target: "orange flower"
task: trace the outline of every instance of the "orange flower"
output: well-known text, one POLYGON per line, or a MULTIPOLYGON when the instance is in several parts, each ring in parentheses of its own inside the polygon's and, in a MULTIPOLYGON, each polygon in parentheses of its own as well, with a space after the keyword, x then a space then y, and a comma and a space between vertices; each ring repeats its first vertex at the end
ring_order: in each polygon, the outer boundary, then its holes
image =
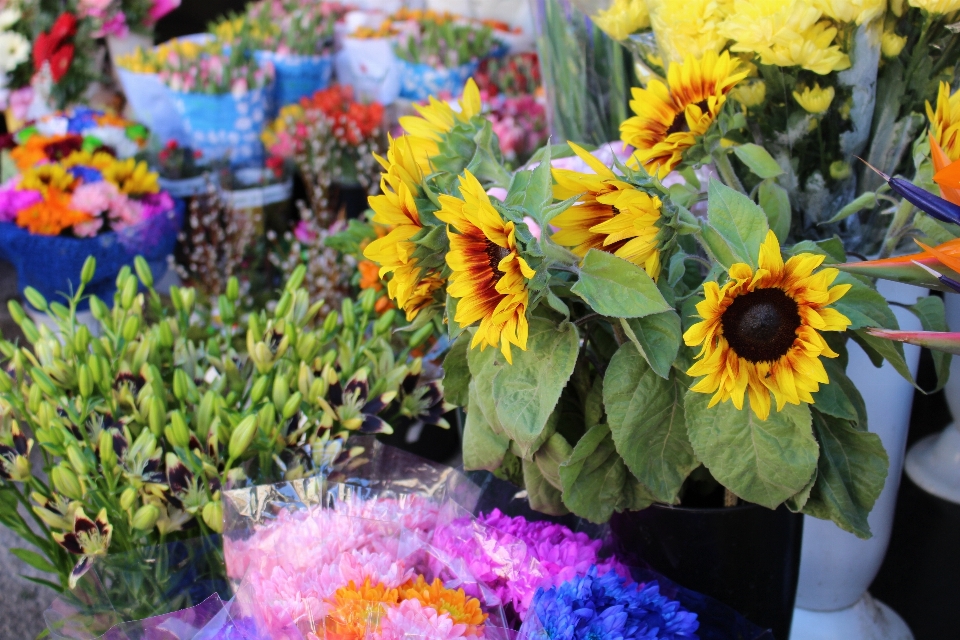
POLYGON ((327 640, 363 640, 379 629, 381 616, 385 615, 383 605, 396 605, 399 601, 399 589, 388 589, 382 584, 371 585, 368 577, 361 586, 357 587, 353 581, 348 582, 348 586, 337 590, 332 603, 333 607, 328 616, 325 624, 327 640))
POLYGON ((16 222, 20 227, 28 229, 32 234, 53 236, 59 235, 62 231, 79 223, 87 222, 93 219, 91 215, 70 208, 71 195, 48 187, 43 193, 44 199, 40 202, 20 211, 17 216, 16 222))
POLYGON ((463 589, 452 590, 445 588, 440 578, 435 579, 432 584, 427 584, 422 575, 418 576, 415 582, 403 586, 403 600, 417 599, 425 607, 431 607, 439 613, 447 613, 455 624, 462 624, 467 625, 466 636, 477 635, 479 626, 483 624, 488 615, 481 611, 479 599, 473 598, 468 598, 463 589))
POLYGON ((376 263, 369 260, 361 260, 357 266, 361 274, 360 289, 373 289, 376 291, 381 291, 383 286, 379 276, 379 268, 376 263))

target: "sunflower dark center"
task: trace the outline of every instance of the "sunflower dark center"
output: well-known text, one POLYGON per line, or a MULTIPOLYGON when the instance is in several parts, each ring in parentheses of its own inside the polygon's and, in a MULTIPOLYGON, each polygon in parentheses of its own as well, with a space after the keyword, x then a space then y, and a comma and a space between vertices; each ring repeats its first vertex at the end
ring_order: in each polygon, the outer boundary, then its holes
MULTIPOLYGON (((689 129, 685 115, 685 108, 676 114, 671 125, 666 131, 665 135, 668 136, 674 133, 689 131, 689 129)), ((707 100, 703 100, 694 104, 703 112, 707 111, 708 105, 707 100)))
POLYGON ((802 325, 797 303, 779 288, 766 288, 747 293, 736 298, 726 310, 721 319, 723 334, 731 347, 738 356, 755 363, 776 361, 788 352, 794 342, 797 329, 802 325))
POLYGON ((510 250, 506 248, 502 247, 487 239, 486 251, 489 261, 490 268, 498 279, 504 275, 505 275, 498 267, 499 263, 510 254, 510 250))

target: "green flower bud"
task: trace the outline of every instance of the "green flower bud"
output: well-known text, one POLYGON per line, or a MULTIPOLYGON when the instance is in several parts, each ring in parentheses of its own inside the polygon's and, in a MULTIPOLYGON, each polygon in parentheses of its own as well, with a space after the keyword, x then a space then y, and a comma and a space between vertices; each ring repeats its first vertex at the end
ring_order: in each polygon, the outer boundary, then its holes
POLYGON ((222 295, 218 297, 218 308, 222 322, 227 325, 231 324, 235 318, 235 305, 225 296, 222 295))
POLYGON ((252 338, 254 342, 260 341, 263 335, 263 331, 260 324, 259 313, 254 312, 250 314, 248 322, 248 336, 252 335, 252 338))
POLYGON ((0 369, 0 392, 6 393, 10 392, 13 388, 13 382, 11 377, 7 374, 5 370, 0 369))
POLYGON ((89 297, 89 302, 91 313, 98 321, 103 322, 109 317, 110 311, 106 304, 98 297, 94 295, 89 297))
POLYGON ((162 321, 159 325, 159 345, 165 349, 168 349, 172 347, 174 343, 174 337, 169 321, 162 321))
POLYGON ((257 416, 246 416, 235 428, 229 438, 228 452, 231 459, 236 459, 243 455, 251 444, 257 432, 257 416))
POLYGON ((73 500, 82 500, 84 493, 82 485, 76 473, 67 465, 62 462, 53 468, 50 474, 51 481, 57 492, 73 500))
POLYGON ((188 390, 188 381, 186 373, 181 369, 179 368, 174 371, 173 388, 174 396, 179 400, 183 401, 187 398, 188 390))
POLYGON ((396 310, 393 308, 389 308, 374 324, 373 329, 374 335, 378 336, 387 333, 392 328, 396 315, 396 310))
POLYGON ((46 395, 56 397, 58 394, 58 389, 51 379, 40 369, 34 366, 31 369, 30 375, 35 385, 39 387, 46 395))
POLYGON ((251 389, 250 397, 252 404, 258 404, 265 394, 269 384, 269 380, 268 376, 264 375, 258 378, 251 389))
POLYGON ((164 426, 166 419, 166 410, 163 402, 158 396, 153 396, 150 401, 148 413, 148 419, 150 431, 158 438, 163 432, 164 426))
POLYGON ((341 310, 345 327, 353 327, 356 322, 356 317, 353 302, 350 298, 346 298, 342 301, 341 310))
POLYGON ((138 289, 138 283, 136 278, 131 274, 125 280, 121 289, 120 304, 122 309, 127 310, 131 308, 134 302, 138 289))
POLYGON ((208 431, 214 415, 216 395, 212 390, 208 390, 203 396, 199 405, 197 412, 197 434, 201 441, 205 440, 208 431))
POLYGON ((309 396, 309 391, 314 380, 314 376, 311 369, 305 362, 301 362, 298 374, 298 388, 303 396, 309 396))
POLYGON ((78 385, 81 396, 86 399, 91 397, 94 386, 93 376, 90 367, 85 363, 80 365, 78 375, 78 385))
POLYGON ((26 317, 26 315, 22 307, 16 299, 12 299, 8 301, 8 309, 12 318, 18 325, 21 324, 26 317))
POLYGON ((163 431, 167 439, 174 447, 185 448, 189 446, 190 440, 190 432, 183 414, 178 410, 173 410, 170 415, 170 425, 163 431))
POLYGON ((409 345, 411 349, 418 347, 434 333, 434 326, 432 323, 428 323, 413 333, 410 339, 409 345))
POLYGON ((90 342, 91 336, 90 332, 86 325, 81 324, 75 329, 73 340, 74 349, 76 354, 86 354, 90 342))
POLYGON ((327 351, 324 355, 323 360, 323 364, 328 365, 332 365, 336 361, 337 357, 337 352, 332 349, 327 351))
POLYGON ((102 466, 106 469, 110 469, 116 466, 117 462, 117 457, 113 445, 113 435, 107 430, 101 430, 98 445, 100 459, 102 466))
POLYGON ((25 318, 20 325, 22 331, 27 340, 32 344, 38 342, 40 335, 35 323, 30 318, 25 318))
POLYGON ((361 309, 364 314, 369 316, 373 312, 376 301, 376 292, 372 289, 366 289, 360 296, 361 309))
POLYGON ((80 276, 81 282, 85 285, 92 281, 96 270, 96 259, 93 255, 87 257, 83 265, 80 276))
POLYGON ((222 502, 218 500, 206 503, 202 511, 202 517, 206 525, 212 530, 217 533, 222 533, 223 529, 223 509, 222 502))
POLYGON ((70 444, 67 448, 67 458, 71 465, 78 475, 86 475, 90 472, 90 468, 85 457, 78 446, 75 444, 70 444))
POLYGON ((281 318, 286 315, 293 303, 293 295, 287 290, 281 297, 275 309, 274 314, 274 318, 281 318))
POLYGON ((137 490, 132 486, 127 488, 121 493, 120 500, 120 505, 123 510, 130 510, 133 506, 137 498, 137 490))
POLYGON ((263 432, 269 434, 276 424, 276 407, 270 402, 266 402, 257 414, 258 425, 263 432))
POLYGON ((238 279, 234 275, 228 279, 226 290, 226 295, 228 299, 232 302, 236 302, 239 298, 239 283, 238 279))
POLYGON ((40 311, 47 311, 48 307, 47 299, 37 290, 32 287, 27 287, 24 291, 24 295, 28 302, 36 309, 40 311))
POLYGON ((334 312, 330 312, 327 316, 324 321, 323 330, 325 334, 332 334, 335 330, 337 326, 339 320, 338 315, 334 312))
POLYGON ((301 334, 297 342, 297 354, 300 359, 304 361, 310 361, 315 355, 319 345, 316 337, 311 333, 306 332, 301 334))
POLYGON ((43 400, 43 393, 40 387, 36 385, 31 385, 28 394, 28 407, 32 413, 38 413, 43 400))
POLYGON ((282 414, 285 420, 289 419, 298 412, 303 396, 298 390, 292 396, 291 395, 283 406, 282 414))
POLYGON ((188 315, 191 313, 196 299, 196 291, 192 288, 180 288, 180 296, 183 307, 183 312, 188 315))
POLYGON ((134 265, 138 277, 145 287, 150 288, 153 286, 154 281, 152 272, 147 262, 141 255, 135 256, 134 265))
POLYGON ((126 318, 122 327, 122 336, 127 342, 131 342, 137 337, 139 329, 139 324, 140 320, 138 316, 132 315, 126 318))
POLYGON ((281 375, 277 374, 274 378, 272 392, 272 397, 274 405, 278 407, 283 407, 289 397, 289 387, 286 379, 281 375))
POLYGON ((158 507, 152 504, 147 504, 140 507, 134 515, 131 521, 131 526, 135 529, 142 531, 148 531, 152 530, 160 516, 160 511, 158 507))
POLYGON ((300 264, 295 269, 288 280, 285 286, 285 289, 292 292, 300 287, 306 275, 306 265, 300 264))

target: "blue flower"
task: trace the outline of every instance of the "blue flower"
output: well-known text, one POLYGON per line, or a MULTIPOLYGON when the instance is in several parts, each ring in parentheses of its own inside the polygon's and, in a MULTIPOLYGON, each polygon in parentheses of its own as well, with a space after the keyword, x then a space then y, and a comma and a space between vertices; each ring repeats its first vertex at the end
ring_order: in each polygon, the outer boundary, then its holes
POLYGON ((547 637, 554 640, 693 640, 699 625, 696 615, 682 608, 680 603, 661 595, 657 582, 651 582, 644 585, 629 584, 613 570, 599 577, 595 565, 588 573, 548 590, 540 589, 534 597, 533 609, 547 637))
POLYGON ((76 107, 70 115, 68 123, 68 132, 81 134, 84 130, 98 126, 97 117, 103 113, 86 107, 76 107))
POLYGON ((103 181, 103 178, 101 172, 95 168, 83 166, 70 167, 69 171, 74 177, 80 179, 85 184, 91 184, 103 181))

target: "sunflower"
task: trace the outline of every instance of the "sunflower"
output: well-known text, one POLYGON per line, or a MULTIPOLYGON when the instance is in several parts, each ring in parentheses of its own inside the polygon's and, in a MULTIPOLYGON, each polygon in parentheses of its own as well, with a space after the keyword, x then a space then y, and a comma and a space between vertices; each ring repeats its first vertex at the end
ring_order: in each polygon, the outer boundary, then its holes
POLYGON ((784 264, 776 236, 770 231, 761 247, 757 271, 742 262, 729 268, 730 280, 721 287, 713 281, 704 284, 705 299, 696 306, 702 320, 683 334, 687 346, 702 345, 697 361, 687 372, 690 376, 702 377, 690 390, 714 395, 709 406, 731 399, 738 410, 743 408, 744 392, 748 393, 753 411, 762 421, 769 416, 771 391, 780 411, 786 403, 815 402, 811 394, 830 381, 819 357, 837 357, 817 331, 844 331, 850 323, 849 319, 829 306, 850 290, 850 285, 830 286, 839 273, 834 267, 816 271, 824 257, 812 254, 798 254, 784 264))
POLYGON ((620 129, 623 142, 636 148, 630 163, 640 163, 646 170, 663 178, 681 162, 684 152, 695 144, 698 137, 706 133, 724 105, 727 95, 739 81, 746 77, 746 71, 738 71, 738 61, 725 52, 719 55, 709 51, 700 61, 689 56, 682 64, 671 64, 668 73, 668 86, 657 80, 651 80, 646 89, 633 88, 630 106, 636 115, 622 122, 620 129))
POLYGON ((34 167, 23 172, 19 186, 20 189, 26 190, 41 191, 48 187, 61 192, 69 192, 74 185, 75 177, 59 164, 42 164, 34 167))
POLYGON ((480 324, 473 338, 471 348, 497 347, 502 340, 501 350, 508 363, 512 363, 511 343, 525 351, 529 329, 526 315, 528 292, 525 279, 532 278, 535 273, 518 253, 513 222, 504 220, 493 206, 480 183, 468 170, 461 176, 459 189, 463 199, 445 195, 438 196, 442 207, 436 214, 439 219, 453 227, 456 233, 448 229, 450 248, 445 260, 452 271, 448 288, 449 295, 459 300, 454 320, 461 326, 470 326, 479 320, 480 324))
POLYGON ((660 199, 645 192, 622 180, 593 156, 570 141, 570 148, 594 170, 595 174, 584 174, 569 170, 553 169, 555 181, 554 198, 564 200, 581 194, 577 204, 554 218, 551 224, 560 229, 551 236, 558 244, 570 247, 578 256, 583 256, 592 248, 608 251, 645 269, 652 278, 657 279, 660 269, 660 252, 657 239, 661 205, 660 199))
POLYGON ((456 625, 462 624, 468 626, 464 636, 472 636, 477 635, 478 626, 483 624, 488 616, 481 609, 479 599, 467 597, 463 589, 452 590, 446 588, 441 580, 437 578, 429 585, 422 576, 418 576, 415 582, 404 586, 401 597, 405 600, 417 600, 425 607, 429 607, 440 613, 447 613, 456 625))
POLYGON ((159 192, 158 174, 150 171, 147 163, 136 161, 133 157, 121 161, 117 161, 103 170, 103 178, 117 186, 122 193, 130 195, 136 195, 159 192))
POLYGON ((464 92, 458 103, 459 111, 453 109, 450 105, 431 96, 427 106, 413 105, 420 116, 404 116, 399 119, 399 123, 407 133, 415 137, 435 142, 441 142, 444 135, 450 131, 459 123, 466 124, 474 117, 481 113, 482 105, 479 89, 474 80, 470 78, 465 85, 464 92))
POLYGON ((102 172, 104 170, 118 162, 117 158, 108 152, 104 151, 78 151, 71 154, 62 161, 61 165, 67 169, 80 166, 85 167, 90 167, 102 172))
POLYGON ((941 82, 936 103, 935 111, 929 102, 926 103, 926 111, 930 125, 930 132, 933 138, 946 154, 950 161, 960 160, 960 91, 951 95, 949 83, 941 82))

